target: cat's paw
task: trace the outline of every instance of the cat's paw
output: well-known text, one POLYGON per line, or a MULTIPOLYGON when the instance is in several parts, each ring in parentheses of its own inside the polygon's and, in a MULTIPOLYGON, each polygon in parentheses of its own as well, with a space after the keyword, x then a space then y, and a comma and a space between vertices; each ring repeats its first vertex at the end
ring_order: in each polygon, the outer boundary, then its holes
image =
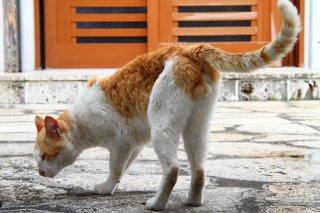
POLYGON ((202 206, 203 204, 203 203, 202 199, 193 199, 189 198, 186 202, 186 205, 192 206, 196 206, 194 207, 198 206, 202 206))
POLYGON ((94 190, 95 193, 99 194, 108 195, 112 195, 115 189, 115 186, 112 187, 108 186, 108 184, 104 182, 104 183, 99 184, 95 185, 94 190))
POLYGON ((156 197, 152 197, 154 198, 149 199, 146 204, 146 208, 149 210, 157 211, 161 211, 164 210, 165 206, 166 205, 162 203, 157 200, 156 197))

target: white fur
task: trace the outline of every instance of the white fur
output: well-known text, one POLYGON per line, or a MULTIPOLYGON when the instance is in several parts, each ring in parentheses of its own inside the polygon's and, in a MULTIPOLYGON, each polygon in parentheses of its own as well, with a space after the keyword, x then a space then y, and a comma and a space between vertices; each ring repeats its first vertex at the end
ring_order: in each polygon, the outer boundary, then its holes
POLYGON ((103 92, 97 84, 92 87, 83 90, 76 100, 73 106, 69 111, 71 118, 74 122, 74 126, 75 130, 69 135, 69 140, 73 142, 75 146, 80 152, 85 149, 90 147, 99 146, 107 148, 110 152, 110 171, 109 178, 104 182, 95 186, 95 192, 102 194, 112 194, 120 181, 120 179, 124 172, 134 160, 140 151, 142 146, 146 144, 150 139, 150 130, 147 119, 137 118, 127 120, 123 118, 114 110, 103 92))
POLYGON ((151 134, 152 142, 163 169, 164 174, 156 195, 147 202, 147 209, 158 210, 163 210, 168 200, 176 181, 179 168, 177 156, 177 150, 180 133, 183 133, 183 137, 185 144, 185 148, 190 162, 192 173, 192 179, 187 204, 198 206, 202 204, 202 191, 204 184, 204 162, 206 158, 207 151, 208 133, 210 114, 212 110, 218 94, 220 82, 216 84, 212 84, 207 76, 203 76, 203 80, 211 86, 210 91, 212 91, 208 96, 195 102, 179 88, 175 85, 172 73, 172 69, 174 65, 174 61, 169 61, 166 65, 164 70, 155 84, 152 91, 148 113, 151 129, 151 134), (203 173, 199 178, 199 171, 203 173), (200 181, 203 184, 196 184, 200 181))
POLYGON ((188 203, 192 205, 201 205, 203 184, 194 185, 200 181, 205 182, 199 179, 197 171, 201 170, 204 174, 203 164, 205 160, 207 151, 206 146, 208 139, 208 124, 210 117, 210 112, 217 96, 219 84, 213 85, 207 76, 203 76, 204 80, 212 92, 204 99, 195 102, 191 97, 183 92, 180 88, 176 86, 172 73, 174 61, 172 60, 167 62, 166 66, 153 87, 148 110, 148 120, 136 119, 127 121, 117 114, 108 102, 100 88, 96 86, 85 90, 76 101, 74 106, 70 111, 71 116, 76 122, 76 126, 79 132, 72 136, 76 141, 81 140, 81 145, 76 145, 80 150, 93 146, 92 142, 111 150, 110 161, 110 174, 108 179, 103 183, 96 185, 95 191, 102 194, 112 194, 125 170, 138 154, 140 150, 140 146, 150 139, 150 132, 153 145, 161 163, 164 173, 159 189, 154 198, 150 199, 147 203, 147 209, 161 210, 164 209, 176 181, 179 168, 177 156, 177 150, 179 137, 182 132, 185 141, 185 145, 192 167, 192 181, 189 194, 188 203), (81 130, 87 134, 79 133, 81 130))
POLYGON ((203 75, 203 80, 207 85, 209 93, 205 98, 195 100, 188 95, 179 87, 175 83, 172 71, 175 64, 174 60, 170 60, 166 64, 164 69, 154 84, 151 94, 148 109, 147 118, 140 118, 126 119, 122 117, 115 111, 103 92, 97 84, 80 92, 74 104, 67 112, 73 122, 73 128, 68 134, 63 136, 67 144, 59 154, 51 161, 41 161, 40 154, 36 149, 34 154, 40 169, 46 172, 46 176, 54 176, 64 167, 72 163, 83 150, 91 147, 100 146, 110 150, 110 173, 106 181, 95 186, 94 190, 100 194, 112 194, 116 188, 123 174, 138 155, 142 147, 151 139, 155 150, 162 166, 164 174, 159 188, 155 196, 147 202, 147 209, 163 210, 169 198, 178 176, 179 167, 177 155, 178 141, 182 133, 184 139, 186 151, 191 165, 192 179, 187 203, 194 205, 202 205, 202 191, 204 184, 204 163, 206 158, 210 113, 213 108, 218 92, 220 83, 213 84, 208 76, 203 75))
POLYGON ((195 206, 202 205, 203 201, 202 194, 205 178, 204 169, 204 164, 206 159, 207 153, 207 143, 209 140, 209 121, 220 90, 220 86, 221 82, 217 82, 216 84, 211 84, 211 89, 212 93, 205 99, 198 100, 194 105, 192 113, 189 119, 187 124, 184 129, 182 134, 185 148, 191 167, 192 177, 188 197, 187 204, 195 206))
POLYGON ((189 117, 190 117, 194 103, 191 98, 176 86, 172 72, 174 64, 174 61, 168 61, 163 71, 160 75, 154 86, 151 94, 149 107, 148 110, 148 116, 151 128, 151 136, 153 145, 162 166, 164 174, 159 188, 155 196, 147 202, 147 209, 160 210, 164 209, 177 179, 179 167, 178 165, 177 152, 179 137, 185 126, 189 117))
POLYGON ((128 120, 123 118, 115 111, 98 85, 94 85, 93 87, 87 88, 80 92, 73 106, 69 111, 70 116, 75 122, 76 133, 71 136, 73 140, 77 139, 81 140, 81 144, 76 145, 81 151, 86 148, 94 146, 101 146, 109 149, 119 144, 119 139, 133 145, 144 145, 148 140, 150 136, 147 120, 140 118, 136 118, 128 120))

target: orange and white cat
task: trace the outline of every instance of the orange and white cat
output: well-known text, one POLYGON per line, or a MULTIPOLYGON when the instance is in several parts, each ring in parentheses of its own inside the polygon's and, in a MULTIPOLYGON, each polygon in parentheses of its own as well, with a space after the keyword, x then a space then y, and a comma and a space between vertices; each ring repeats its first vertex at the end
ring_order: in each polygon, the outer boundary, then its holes
POLYGON ((88 148, 98 146, 107 148, 110 152, 110 172, 106 181, 94 187, 95 192, 102 194, 112 194, 124 173, 137 156, 144 145, 151 141, 162 166, 163 172, 163 177, 158 190, 154 197, 147 201, 147 209, 158 210, 164 209, 178 177, 179 167, 177 156, 179 136, 182 135, 187 155, 190 162, 192 176, 187 203, 194 206, 202 205, 203 201, 202 193, 205 182, 204 163, 206 159, 207 150, 209 121, 211 113, 217 98, 220 82, 220 72, 236 72, 247 73, 267 65, 283 57, 291 50, 295 43, 300 29, 300 21, 296 9, 289 0, 279 0, 278 5, 283 15, 283 25, 280 32, 274 40, 263 48, 253 52, 238 54, 227 53, 206 44, 199 44, 188 46, 174 46, 161 49, 138 57, 118 70, 115 74, 108 78, 90 80, 86 88, 82 90, 71 107, 56 119, 49 116, 43 118, 36 116, 35 123, 38 131, 35 145, 34 156, 37 162, 40 176, 53 177, 63 168, 73 163, 82 151, 88 148))

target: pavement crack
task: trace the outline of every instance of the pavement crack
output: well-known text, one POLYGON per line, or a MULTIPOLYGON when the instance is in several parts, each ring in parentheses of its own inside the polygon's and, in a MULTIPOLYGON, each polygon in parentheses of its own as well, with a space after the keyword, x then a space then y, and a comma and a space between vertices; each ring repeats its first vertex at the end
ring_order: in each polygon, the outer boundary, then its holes
POLYGON ((320 134, 320 127, 315 126, 310 124, 305 124, 300 122, 301 120, 302 119, 297 120, 290 118, 290 116, 286 113, 279 113, 276 117, 286 120, 294 124, 301 125, 307 127, 308 127, 319 132, 320 134))

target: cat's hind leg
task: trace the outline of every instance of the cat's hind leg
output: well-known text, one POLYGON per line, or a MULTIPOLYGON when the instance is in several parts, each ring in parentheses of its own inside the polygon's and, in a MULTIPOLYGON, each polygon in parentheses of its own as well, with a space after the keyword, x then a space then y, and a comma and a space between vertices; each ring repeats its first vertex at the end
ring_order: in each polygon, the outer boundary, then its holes
POLYGON ((137 157, 138 156, 142 149, 143 148, 137 148, 133 151, 132 152, 128 161, 125 167, 125 171, 126 171, 137 157))
POLYGON ((163 72, 159 77, 154 86, 152 92, 148 112, 148 116, 151 129, 151 140, 156 153, 158 157, 163 170, 163 176, 159 187, 155 196, 147 201, 147 209, 158 210, 163 210, 170 196, 172 190, 177 180, 179 168, 177 156, 179 137, 192 111, 193 101, 186 93, 176 86, 171 72, 173 64, 172 62, 168 62, 163 72))
POLYGON ((205 175, 204 164, 206 160, 207 154, 207 146, 209 139, 209 123, 211 112, 214 106, 219 88, 219 83, 212 85, 212 93, 207 97, 196 101, 192 113, 182 134, 184 142, 185 149, 190 163, 191 171, 191 180, 187 203, 189 205, 195 206, 199 206, 203 204, 203 190, 205 182, 205 175))

